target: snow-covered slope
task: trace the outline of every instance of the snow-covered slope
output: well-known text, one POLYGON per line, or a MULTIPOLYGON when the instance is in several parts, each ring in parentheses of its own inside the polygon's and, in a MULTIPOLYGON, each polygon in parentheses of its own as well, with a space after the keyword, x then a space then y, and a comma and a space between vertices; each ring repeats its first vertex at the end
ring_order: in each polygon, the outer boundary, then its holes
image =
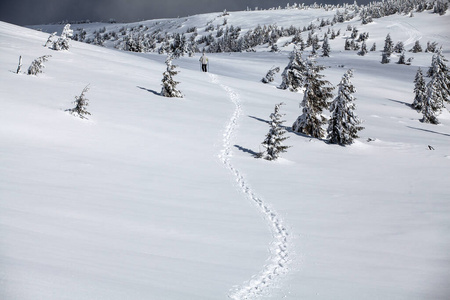
MULTIPOLYGON (((271 66, 286 67, 288 52, 272 52, 210 54, 210 74, 199 72, 198 57, 175 60, 181 72, 177 76, 184 99, 170 99, 159 96, 165 57, 155 54, 136 54, 72 42, 70 51, 53 51, 43 47, 48 34, 0 22, 0 99, 2 108, 0 114, 0 299, 243 299, 264 296, 275 299, 448 299, 450 277, 450 188, 448 184, 450 157, 450 115, 446 110, 439 118, 441 125, 421 124, 419 114, 406 105, 413 101, 413 78, 418 67, 427 68, 431 61, 431 53, 406 54, 414 57, 412 65, 382 64, 379 50, 360 57, 353 51, 343 51, 345 35, 331 41, 331 58, 318 58, 318 62, 329 67, 324 73, 335 86, 347 68, 354 68, 358 115, 365 127, 355 145, 341 147, 292 133, 286 143, 292 146, 280 161, 272 162, 253 158, 269 128, 267 122, 275 104, 283 102, 288 127, 301 112, 298 106, 303 94, 276 89, 281 81, 279 75, 273 84, 263 85, 260 80, 271 66), (81 120, 65 112, 88 83, 89 120, 81 120), (51 55, 43 74, 36 76, 15 73, 20 54, 26 69, 37 56, 51 55)), ((386 17, 364 26, 357 20, 335 25, 344 35, 348 23, 371 35, 367 45, 376 42, 380 50, 387 33, 410 49, 415 40, 439 42, 445 56, 450 57, 449 17, 423 12, 412 18, 401 15, 386 17)), ((252 23, 275 23, 277 11, 255 12, 255 20, 249 20, 247 12, 230 14, 252 23)), ((318 10, 304 11, 305 25, 317 18, 318 10)), ((195 16, 203 23, 209 16, 195 16)))

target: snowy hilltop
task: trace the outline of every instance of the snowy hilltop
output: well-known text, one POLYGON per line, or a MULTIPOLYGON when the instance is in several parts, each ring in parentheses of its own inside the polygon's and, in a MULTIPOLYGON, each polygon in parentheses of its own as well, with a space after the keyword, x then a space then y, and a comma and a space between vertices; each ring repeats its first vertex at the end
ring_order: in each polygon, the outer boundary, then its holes
POLYGON ((366 5, 293 5, 266 10, 226 11, 174 19, 149 20, 131 24, 105 23, 67 23, 22 27, 0 22, 1 173, 0 183, 0 299, 418 299, 447 299, 450 262, 450 187, 448 183, 450 160, 449 66, 450 44, 448 1, 379 1, 366 5), (202 72, 202 62, 207 62, 207 72, 202 72), (202 52, 208 59, 199 61, 202 52))

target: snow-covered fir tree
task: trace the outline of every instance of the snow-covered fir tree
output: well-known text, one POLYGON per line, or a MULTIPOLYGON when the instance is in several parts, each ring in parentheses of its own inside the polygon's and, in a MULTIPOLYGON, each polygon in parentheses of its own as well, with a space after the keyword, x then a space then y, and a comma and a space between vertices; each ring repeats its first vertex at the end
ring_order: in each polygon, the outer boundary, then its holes
POLYGON ((446 60, 442 53, 442 47, 438 52, 433 55, 432 64, 427 75, 431 75, 431 79, 426 86, 426 94, 422 103, 422 111, 423 117, 420 122, 435 124, 439 124, 437 117, 441 112, 444 107, 444 102, 450 102, 450 77, 449 70, 446 64, 446 60))
POLYGON ((48 57, 49 58, 52 56, 50 55, 45 55, 35 59, 31 64, 28 70, 28 75, 36 75, 43 72, 43 70, 45 67, 44 62, 48 61, 48 57))
POLYGON ((361 47, 360 52, 359 50, 358 55, 363 56, 368 53, 367 48, 365 41, 363 41, 361 47))
POLYGON ((426 91, 426 96, 423 102, 422 107, 422 111, 423 117, 420 121, 424 123, 439 124, 437 116, 441 112, 442 108, 442 103, 439 97, 439 84, 434 76, 431 81, 427 84, 426 91))
POLYGON ((299 89, 303 87, 305 75, 304 74, 306 70, 306 66, 305 62, 302 57, 302 52, 295 46, 290 55, 290 61, 284 70, 281 76, 282 78, 282 82, 279 89, 288 89, 294 92, 298 91, 299 89))
POLYGON ((370 49, 371 52, 376 51, 376 44, 375 41, 370 49))
POLYGON ((403 53, 401 52, 405 51, 403 42, 399 41, 394 47, 394 52, 397 53, 403 53))
POLYGON ((168 54, 168 55, 165 62, 167 67, 166 71, 163 73, 162 86, 161 95, 165 97, 173 97, 182 98, 183 96, 181 92, 176 88, 179 83, 172 78, 177 74, 178 74, 178 71, 175 71, 176 65, 173 65, 172 62, 173 58, 171 54, 168 54))
POLYGON ((326 68, 325 67, 316 65, 315 61, 308 61, 308 68, 305 74, 304 84, 305 90, 303 100, 301 103, 302 113, 293 124, 292 127, 293 131, 311 136, 317 138, 322 138, 324 135, 324 129, 321 127, 326 123, 326 119, 322 114, 323 110, 327 108, 329 104, 328 101, 333 96, 331 92, 333 88, 328 81, 321 79, 325 76, 319 73, 326 68))
POLYGON ((422 48, 420 44, 419 40, 416 40, 414 45, 413 48, 412 48, 408 51, 415 53, 422 52, 422 48))
POLYGON ((354 114, 355 106, 354 102, 356 98, 352 95, 357 91, 349 79, 353 76, 352 70, 348 70, 343 76, 338 86, 338 94, 337 96, 330 105, 331 118, 328 122, 327 136, 329 143, 343 145, 348 145, 353 143, 354 139, 358 138, 357 132, 364 128, 360 126, 361 120, 354 114))
POLYGON ((398 64, 404 64, 408 63, 406 61, 405 54, 403 51, 402 53, 399 57, 399 59, 397 63, 398 64))
POLYGON ((61 35, 53 44, 53 49, 56 50, 69 50, 69 40, 73 35, 73 31, 70 27, 70 24, 66 24, 61 35))
POLYGON ((286 132, 282 125, 286 121, 282 119, 284 115, 280 113, 280 107, 285 103, 280 103, 275 105, 274 112, 270 116, 271 121, 269 122, 270 128, 267 134, 265 139, 262 144, 265 149, 261 154, 260 152, 258 156, 263 158, 267 160, 275 160, 280 157, 280 153, 286 152, 286 149, 290 146, 283 145, 283 141, 289 137, 284 136, 286 132))
POLYGON ((394 50, 394 47, 393 42, 390 36, 390 34, 387 34, 385 41, 385 43, 383 51, 388 57, 391 55, 394 50))
POLYGON ((325 34, 324 39, 322 46, 322 56, 326 57, 330 57, 329 56, 331 50, 327 34, 325 34))
POLYGON ((174 59, 184 56, 185 53, 189 53, 189 44, 184 34, 180 35, 179 33, 175 34, 174 40, 171 46, 170 45, 170 50, 174 59))
POLYGON ((280 72, 280 67, 275 67, 271 69, 267 72, 267 73, 265 77, 260 80, 264 83, 274 82, 274 77, 276 73, 280 72))
POLYGON ((436 83, 437 92, 439 101, 442 102, 442 107, 444 102, 450 102, 450 74, 449 69, 446 63, 448 60, 443 56, 442 51, 442 47, 432 56, 432 63, 427 73, 428 76, 432 78, 436 83))
POLYGON ((425 82, 421 68, 419 68, 416 74, 414 81, 415 85, 414 89, 415 97, 411 107, 420 112, 422 111, 422 108, 424 100, 426 96, 426 86, 425 82))
POLYGON ((75 96, 75 100, 74 102, 76 106, 74 108, 65 110, 67 111, 73 115, 74 115, 82 119, 87 119, 86 115, 92 115, 87 111, 86 107, 89 105, 88 100, 85 95, 85 94, 89 89, 89 85, 87 85, 83 90, 80 96, 75 96))
POLYGON ((381 62, 382 64, 386 64, 390 62, 389 55, 387 53, 383 52, 382 54, 382 58, 381 62))
POLYGON ((316 55, 317 54, 317 50, 320 49, 319 40, 318 36, 316 35, 314 35, 312 39, 311 47, 312 47, 311 53, 312 55, 316 55))
POLYGON ((439 0, 434 3, 433 12, 438 14, 440 15, 444 15, 446 12, 448 8, 449 3, 447 2, 449 1, 439 1, 439 0))

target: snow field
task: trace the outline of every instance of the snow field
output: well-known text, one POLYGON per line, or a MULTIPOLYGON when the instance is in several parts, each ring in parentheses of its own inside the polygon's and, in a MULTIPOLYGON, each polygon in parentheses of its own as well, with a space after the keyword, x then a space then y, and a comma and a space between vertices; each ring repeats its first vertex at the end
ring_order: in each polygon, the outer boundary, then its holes
MULTIPOLYGON (((181 71, 177 76, 184 99, 167 99, 158 96, 165 57, 153 54, 130 54, 73 42, 69 52, 54 52, 42 47, 48 35, 0 22, 0 97, 1 101, 0 226, 0 299, 224 299, 228 298, 319 299, 447 299, 450 264, 448 167, 450 154, 448 141, 450 116, 446 110, 439 117, 441 125, 422 124, 418 120, 421 116, 406 105, 413 100, 413 79, 418 66, 425 71, 431 63, 431 53, 405 54, 414 57, 412 65, 380 64, 380 51, 388 31, 394 41, 413 43, 418 36, 423 47, 429 39, 443 45, 445 57, 450 58, 449 15, 441 17, 424 12, 411 17, 398 15, 379 19, 363 27, 355 20, 340 25, 344 34, 347 24, 357 25, 360 32, 370 32, 368 47, 375 41, 378 50, 363 57, 344 51, 344 35, 331 42, 331 58, 318 58, 319 63, 331 67, 323 72, 334 86, 349 67, 355 70, 353 82, 357 89, 356 112, 365 127, 356 143, 349 147, 341 147, 292 133, 286 143, 292 146, 277 163, 252 158, 268 130, 267 121, 274 105, 282 101, 287 127, 301 112, 298 106, 303 94, 279 90, 280 76, 269 86, 258 82, 271 66, 278 65, 283 69, 287 63, 288 51, 277 54, 264 52, 209 55, 215 84, 206 73, 199 73, 198 57, 175 60, 181 71), (254 210, 254 201, 263 198, 289 231, 289 271, 279 280, 267 280, 268 289, 256 292, 277 256, 272 250, 280 244, 275 228, 271 234, 266 225, 273 221, 254 210), (89 82, 92 88, 87 94, 92 115, 86 122, 63 112, 89 82), (35 57, 52 54, 42 75, 32 76, 14 74, 20 54, 24 59, 24 69, 35 57), (231 116, 239 125, 223 131, 231 116), (223 162, 227 160, 237 172, 232 177, 223 162), (238 97, 239 107, 230 105, 231 97, 238 97)), ((205 24, 211 16, 197 16, 200 24, 205 24)), ((278 14, 260 13, 274 21, 278 14)), ((242 24, 249 18, 243 16, 234 20, 242 24)))

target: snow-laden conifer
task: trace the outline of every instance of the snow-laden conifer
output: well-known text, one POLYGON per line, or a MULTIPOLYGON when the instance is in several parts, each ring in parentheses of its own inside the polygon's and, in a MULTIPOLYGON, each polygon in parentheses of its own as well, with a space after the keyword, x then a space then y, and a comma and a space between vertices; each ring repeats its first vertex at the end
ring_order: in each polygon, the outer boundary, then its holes
POLYGON ((286 132, 282 125, 286 121, 282 119, 284 115, 280 113, 280 107, 285 103, 280 103, 275 105, 274 112, 270 116, 271 121, 269 122, 270 128, 267 134, 265 139, 262 144, 265 149, 262 153, 261 152, 258 156, 268 160, 275 160, 279 157, 281 153, 286 152, 286 149, 290 146, 286 146, 281 143, 289 137, 283 136, 286 132))
POLYGON ((387 53, 383 52, 382 54, 382 58, 381 62, 382 64, 386 64, 390 62, 389 55, 387 53))
POLYGON ((360 52, 359 50, 358 55, 363 56, 368 53, 367 48, 365 41, 363 41, 361 47, 360 52))
POLYGON ((322 46, 322 56, 326 57, 330 57, 329 56, 331 50, 327 34, 325 34, 324 39, 322 46))
POLYGON ((354 114, 355 106, 354 102, 356 99, 353 95, 356 91, 356 90, 350 79, 353 75, 352 70, 348 70, 343 76, 338 86, 338 94, 337 96, 330 105, 331 118, 328 122, 328 128, 327 130, 329 143, 343 145, 348 145, 353 143, 354 139, 358 138, 357 132, 364 128, 360 126, 361 120, 354 114))
POLYGON ((394 47, 393 42, 390 36, 390 34, 387 34, 385 41, 385 43, 383 51, 388 57, 391 55, 394 50, 394 47))
POLYGON ((426 96, 423 102, 422 109, 423 118, 420 121, 424 123, 439 124, 437 116, 441 112, 442 108, 442 103, 439 98, 439 94, 437 81, 434 76, 427 85, 426 90, 426 96))
POLYGON ((437 96, 440 102, 442 102, 442 107, 444 102, 450 102, 450 74, 448 66, 446 65, 447 59, 443 56, 442 51, 442 47, 432 56, 432 63, 427 73, 428 76, 432 78, 432 80, 436 82, 437 96))
POLYGON ((70 27, 70 24, 66 24, 60 37, 54 42, 53 43, 53 49, 56 50, 69 50, 69 40, 73 35, 73 31, 70 27))
POLYGON ((326 67, 316 65, 316 63, 312 60, 308 62, 308 68, 305 74, 304 84, 305 90, 303 100, 301 103, 302 113, 293 124, 292 127, 293 131, 309 135, 316 138, 322 138, 324 135, 324 131, 322 127, 326 122, 326 118, 322 114, 323 110, 327 108, 329 104, 328 101, 332 96, 331 92, 333 88, 328 81, 321 79, 325 76, 319 73, 326 67))
POLYGON ((182 98, 183 96, 182 94, 176 87, 179 83, 172 78, 177 74, 178 74, 178 71, 175 71, 176 65, 172 65, 172 60, 173 58, 171 54, 168 54, 167 58, 165 62, 167 67, 165 72, 163 73, 162 86, 161 95, 165 97, 173 97, 182 98))
POLYGON ((271 69, 267 72, 267 73, 265 77, 260 80, 264 83, 267 83, 275 81, 274 80, 274 75, 280 71, 280 67, 275 67, 271 69))
POLYGON ((43 70, 45 67, 44 62, 48 61, 48 58, 52 56, 50 55, 45 55, 35 59, 31 64, 28 70, 28 75, 36 75, 43 72, 43 70))
POLYGON ((73 115, 78 117, 82 119, 87 119, 86 115, 91 115, 86 109, 89 104, 85 94, 89 89, 89 85, 87 85, 79 96, 75 96, 75 101, 73 102, 76 106, 74 108, 65 110, 67 111, 73 115))
POLYGON ((295 46, 290 55, 290 61, 284 70, 281 76, 282 78, 282 82, 280 86, 281 89, 288 89, 294 92, 298 91, 299 89, 303 87, 306 68, 305 61, 303 60, 301 51, 295 46))
POLYGON ((415 97, 411 107, 420 112, 422 111, 422 108, 424 100, 426 96, 426 87, 425 82, 421 68, 419 68, 416 74, 414 81, 415 85, 414 89, 415 97))
POLYGON ((405 51, 404 45, 403 42, 399 41, 394 47, 394 52, 397 53, 401 53, 405 51))
POLYGON ((408 51, 415 53, 422 52, 422 46, 420 44, 419 40, 416 40, 414 45, 413 48, 412 48, 408 51))
POLYGON ((319 40, 318 36, 316 35, 314 35, 312 39, 311 48, 312 46, 311 55, 315 55, 317 54, 317 50, 320 49, 319 40))
POLYGON ((402 53, 399 57, 399 59, 397 63, 398 64, 404 64, 408 63, 406 61, 405 54, 403 51, 402 53))

